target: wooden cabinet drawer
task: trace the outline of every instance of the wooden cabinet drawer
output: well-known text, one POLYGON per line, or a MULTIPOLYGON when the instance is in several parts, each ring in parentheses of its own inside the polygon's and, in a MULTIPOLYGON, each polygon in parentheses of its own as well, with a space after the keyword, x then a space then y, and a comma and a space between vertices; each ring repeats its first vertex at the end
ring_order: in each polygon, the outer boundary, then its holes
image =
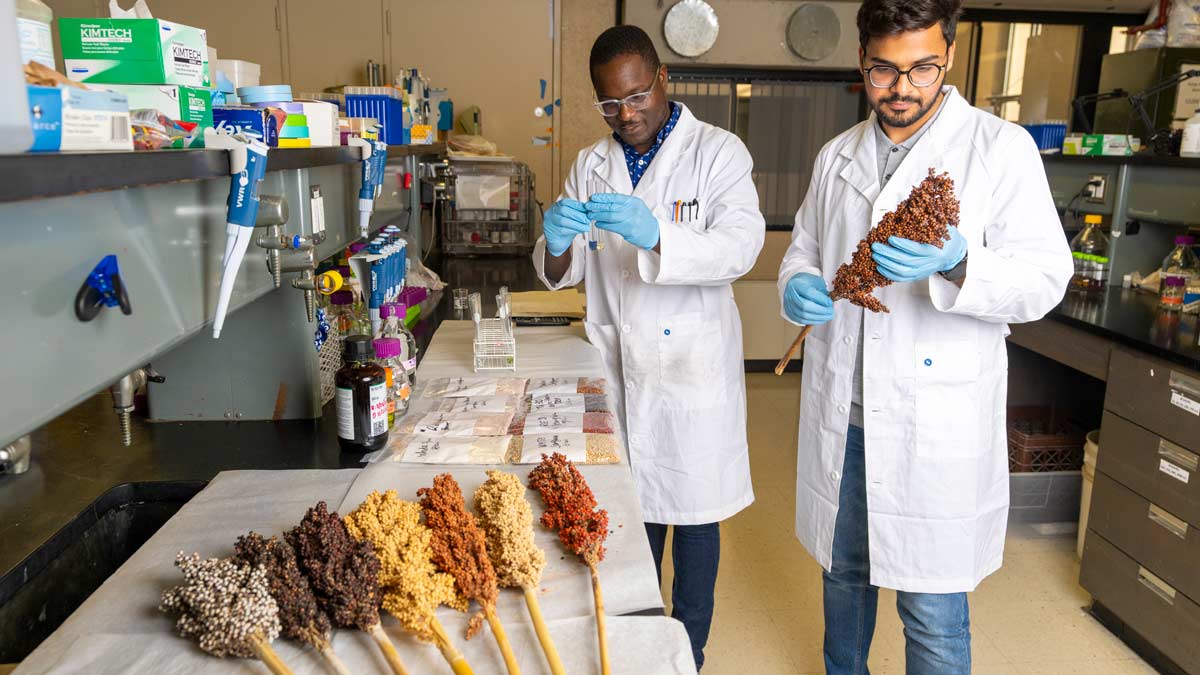
POLYGON ((1089 526, 1082 563, 1080 583, 1097 600, 1102 603, 1124 622, 1187 672, 1200 672, 1200 607, 1120 551, 1089 526))
POLYGON ((1106 412, 1103 417, 1098 458, 1098 471, 1107 474, 1140 495, 1196 527, 1200 527, 1200 456, 1110 412, 1106 412))
POLYGON ((1200 438, 1200 373, 1175 366, 1163 361, 1114 347, 1111 354, 1105 404, 1105 408, 1185 448, 1194 449, 1200 438))
POLYGON ((1143 566, 1192 599, 1200 598, 1200 531, 1160 506, 1149 501, 1102 473, 1097 473, 1093 490, 1088 526, 1143 566))

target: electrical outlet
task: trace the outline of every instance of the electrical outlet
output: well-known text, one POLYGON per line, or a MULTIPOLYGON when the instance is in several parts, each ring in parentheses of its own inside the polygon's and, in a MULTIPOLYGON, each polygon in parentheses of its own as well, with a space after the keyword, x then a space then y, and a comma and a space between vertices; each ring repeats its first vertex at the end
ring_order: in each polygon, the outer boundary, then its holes
POLYGON ((1087 202, 1100 203, 1104 203, 1108 178, 1107 174, 1090 174, 1088 177, 1089 184, 1085 190, 1086 198, 1087 202))

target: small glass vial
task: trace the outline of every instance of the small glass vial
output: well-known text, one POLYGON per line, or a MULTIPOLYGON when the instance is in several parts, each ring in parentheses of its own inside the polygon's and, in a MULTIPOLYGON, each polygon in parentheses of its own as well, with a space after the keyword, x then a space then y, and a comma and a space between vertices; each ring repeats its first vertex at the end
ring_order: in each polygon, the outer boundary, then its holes
POLYGON ((369 452, 381 449, 386 444, 388 437, 388 409, 387 375, 384 368, 373 362, 375 355, 371 339, 364 335, 352 335, 343 342, 343 365, 335 375, 335 394, 338 441, 343 452, 369 452))
POLYGON ((377 363, 385 368, 387 374, 389 397, 389 411, 391 415, 388 422, 393 425, 408 412, 412 387, 409 379, 402 365, 400 358, 402 346, 400 340, 393 338, 385 337, 374 340, 377 363))
POLYGON ((1159 304, 1161 309, 1170 312, 1177 312, 1181 311, 1184 305, 1184 299, 1186 291, 1185 282, 1185 278, 1178 276, 1171 276, 1163 278, 1159 304))

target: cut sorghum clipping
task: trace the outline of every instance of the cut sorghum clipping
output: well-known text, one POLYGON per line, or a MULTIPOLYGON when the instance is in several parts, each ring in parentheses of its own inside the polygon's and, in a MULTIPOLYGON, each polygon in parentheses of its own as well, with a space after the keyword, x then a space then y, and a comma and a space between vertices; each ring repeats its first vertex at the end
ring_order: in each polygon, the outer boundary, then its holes
POLYGON ((356 628, 366 630, 379 623, 380 592, 378 581, 380 564, 371 543, 351 537, 344 523, 336 512, 330 513, 325 502, 321 501, 314 507, 309 509, 303 521, 284 536, 295 551, 298 566, 308 579, 318 603, 335 626, 356 628))
POLYGON ((401 500, 393 489, 383 493, 371 492, 362 504, 345 518, 347 529, 353 537, 371 542, 380 562, 379 580, 383 608, 398 619, 402 626, 422 640, 432 642, 436 639, 433 624, 437 607, 445 603, 461 611, 467 610, 467 601, 456 594, 454 577, 437 570, 433 562, 431 545, 432 533, 421 521, 421 507, 417 503, 401 500))
POLYGON ((195 639, 201 649, 216 656, 256 657, 250 642, 257 639, 275 640, 281 629, 277 605, 270 593, 267 574, 261 566, 252 566, 231 558, 202 560, 198 554, 186 555, 180 550, 174 562, 184 575, 185 583, 162 592, 160 610, 178 615, 176 626, 181 636, 195 639))
POLYGON ((534 542, 532 509, 525 497, 526 490, 516 475, 490 469, 487 473, 489 478, 474 493, 475 508, 480 515, 479 521, 486 535, 486 548, 495 570, 500 585, 505 587, 536 588, 546 564, 544 552, 534 542))
POLYGON ((530 487, 539 491, 546 508, 541 518, 542 525, 557 532, 560 540, 566 548, 582 558, 587 564, 594 566, 603 560, 605 549, 603 545, 608 533, 608 513, 603 509, 597 508, 597 502, 585 479, 575 466, 563 454, 555 453, 549 456, 543 455, 542 462, 530 472, 530 487))
POLYGON ((320 608, 307 579, 298 568, 294 551, 290 545, 278 537, 273 536, 267 539, 253 531, 237 539, 234 559, 249 565, 262 567, 267 576, 270 593, 277 603, 282 632, 285 637, 320 648, 328 645, 331 628, 329 619, 320 608))
POLYGON ((880 273, 872 257, 871 244, 885 243, 894 236, 940 247, 949 239, 949 226, 958 227, 960 204, 954 194, 954 183, 948 173, 936 174, 931 167, 928 174, 894 210, 886 214, 882 219, 857 246, 850 262, 844 264, 836 271, 831 296, 835 299, 844 298, 855 304, 875 312, 889 312, 888 308, 871 294, 873 290, 891 285, 892 281, 880 273))

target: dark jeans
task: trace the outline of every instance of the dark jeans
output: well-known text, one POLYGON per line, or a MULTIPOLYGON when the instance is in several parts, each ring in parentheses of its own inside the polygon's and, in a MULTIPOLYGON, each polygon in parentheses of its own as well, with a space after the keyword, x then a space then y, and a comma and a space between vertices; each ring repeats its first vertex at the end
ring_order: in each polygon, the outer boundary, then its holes
MULTIPOLYGON (((720 532, 718 523, 697 525, 674 525, 672 552, 674 579, 672 591, 672 617, 682 622, 688 634, 697 668, 701 668, 704 661, 703 650, 708 639, 714 608, 714 593, 720 554, 720 532)), ((644 523, 661 585, 661 567, 668 526, 654 523, 644 523)))
MULTIPOLYGON (((875 628, 878 594, 878 587, 870 585, 870 565, 868 541, 868 516, 865 480, 865 453, 863 429, 851 425, 846 446, 833 545, 831 571, 823 573, 825 626, 824 651, 827 675, 865 675, 870 646, 875 628)), ((971 658, 968 601, 965 593, 942 594, 897 592, 897 608, 904 627, 906 647, 906 674, 911 675, 968 675, 971 671, 971 658)))

